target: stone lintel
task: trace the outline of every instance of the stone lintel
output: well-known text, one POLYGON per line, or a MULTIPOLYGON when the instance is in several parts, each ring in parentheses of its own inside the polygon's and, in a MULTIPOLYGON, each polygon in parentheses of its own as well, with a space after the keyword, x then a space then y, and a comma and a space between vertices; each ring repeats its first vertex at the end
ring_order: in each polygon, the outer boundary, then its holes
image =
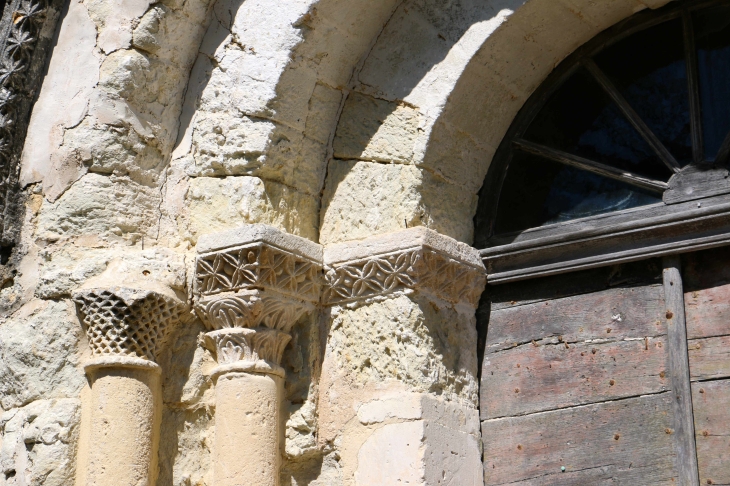
POLYGON ((327 285, 323 303, 331 305, 362 301, 396 292, 410 289, 429 292, 453 304, 463 304, 476 308, 486 281, 486 273, 477 250, 465 244, 426 228, 419 227, 360 240, 333 245, 324 249, 325 276, 327 285))

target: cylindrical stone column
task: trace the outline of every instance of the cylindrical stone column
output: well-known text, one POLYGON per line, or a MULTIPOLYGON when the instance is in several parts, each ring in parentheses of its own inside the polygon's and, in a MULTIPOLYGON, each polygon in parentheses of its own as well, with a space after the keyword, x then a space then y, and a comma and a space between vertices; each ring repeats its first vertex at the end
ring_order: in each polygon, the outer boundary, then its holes
POLYGON ((90 405, 88 457, 86 463, 78 466, 85 468, 86 486, 152 486, 156 483, 157 460, 161 415, 161 370, 155 362, 159 348, 173 325, 179 320, 185 306, 171 298, 155 292, 124 288, 82 290, 75 292, 74 297, 82 317, 93 356, 85 365, 91 391, 90 405))
POLYGON ((283 378, 277 375, 242 372, 230 372, 218 377, 215 390, 216 404, 216 432, 214 446, 214 477, 216 486, 234 486, 251 485, 274 486, 279 484, 278 477, 280 454, 279 448, 280 418, 279 410, 282 398, 283 378))
POLYGON ((218 364, 211 374, 216 386, 215 438, 213 456, 214 486, 278 486, 281 455, 283 385, 285 373, 280 364, 284 350, 291 337, 290 330, 302 314, 313 309, 319 298, 321 266, 321 248, 316 244, 262 225, 252 225, 229 232, 202 238, 198 244, 199 255, 196 266, 196 309, 209 331, 205 336, 205 346, 215 354, 218 364))
POLYGON ((216 355, 219 364, 211 373, 216 385, 216 419, 213 457, 215 486, 279 486, 281 408, 283 397, 284 370, 279 366, 283 352, 290 339, 288 331, 304 309, 303 305, 292 316, 290 312, 284 313, 285 320, 278 319, 267 322, 275 328, 259 326, 267 312, 265 307, 281 309, 281 301, 272 302, 259 291, 243 291, 236 293, 226 293, 200 300, 198 309, 208 327, 214 330, 205 335, 206 346, 216 355))

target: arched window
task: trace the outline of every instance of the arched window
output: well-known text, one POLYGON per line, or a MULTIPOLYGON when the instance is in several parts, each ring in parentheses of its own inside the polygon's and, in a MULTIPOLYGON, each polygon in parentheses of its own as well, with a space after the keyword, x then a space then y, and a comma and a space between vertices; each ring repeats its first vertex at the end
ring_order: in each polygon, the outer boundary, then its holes
MULTIPOLYGON (((514 249, 539 248, 543 242, 568 242, 617 232, 629 222, 632 230, 671 220, 676 227, 727 198, 714 196, 730 193, 727 165, 730 148, 730 7, 726 2, 703 3, 638 15, 598 36, 563 62, 523 107, 498 150, 482 190, 476 222, 476 247, 495 249, 484 253, 489 257, 514 249)), ((499 264, 490 268, 491 281, 519 279, 529 275, 552 273, 528 270, 540 266, 541 259, 513 261, 507 266, 502 258, 499 264)), ((581 247, 577 254, 571 246, 571 260, 593 255, 593 261, 566 265, 573 269, 622 259, 619 255, 599 258, 607 249, 581 247)), ((633 235, 632 250, 645 245, 651 254, 660 242, 639 240, 633 235)), ((622 242, 614 239, 609 246, 616 251, 622 242)), ((624 255, 624 261, 641 255, 624 255)), ((494 258, 487 258, 488 266, 496 263, 494 258)))
POLYGON ((499 147, 484 184, 475 221, 475 241, 487 267, 489 283, 479 310, 481 370, 480 396, 486 484, 700 484, 730 484, 730 406, 730 245, 730 33, 730 1, 689 1, 638 14, 597 36, 560 64, 520 111, 499 147))

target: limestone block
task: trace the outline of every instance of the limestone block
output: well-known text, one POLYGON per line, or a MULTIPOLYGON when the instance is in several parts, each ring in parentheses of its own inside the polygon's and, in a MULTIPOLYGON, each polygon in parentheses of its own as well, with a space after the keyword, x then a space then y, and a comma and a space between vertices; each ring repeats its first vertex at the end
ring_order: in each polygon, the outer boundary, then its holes
MULTIPOLYGON (((419 1, 402 2, 387 24, 364 64, 358 78, 373 94, 392 100, 397 99, 404 100, 414 95, 420 84, 438 84, 438 76, 447 76, 457 80, 466 62, 450 63, 449 57, 459 50, 473 50, 461 45, 469 29, 489 21, 499 14, 499 6, 517 8, 522 2, 504 2, 495 6, 492 2, 443 2, 431 0, 419 1), (438 70, 440 63, 451 64, 435 77, 429 77, 430 71, 438 70)), ((480 39, 474 39, 477 49, 484 41, 480 39)), ((431 93, 441 99, 440 90, 436 89, 431 93)))
MULTIPOLYGON (((475 317, 459 313, 443 304, 439 305, 425 296, 408 296, 402 295, 379 302, 375 302, 353 309, 334 310, 324 366, 323 375, 345 387, 358 388, 371 384, 398 381, 414 391, 427 392, 474 405, 477 397, 477 374, 476 352, 472 348, 476 340, 475 317)), ((328 393, 338 393, 331 389, 328 393)))
POLYGON ((214 415, 211 409, 206 407, 182 408, 172 406, 163 408, 159 454, 159 464, 160 470, 157 484, 165 484, 177 486, 205 486, 213 485, 211 452, 214 438, 213 433, 214 415))
POLYGON ((382 161, 387 162, 408 163, 413 161, 415 144, 422 133, 420 115, 417 110, 404 104, 377 99, 357 92, 352 92, 345 103, 334 140, 334 154, 336 158, 382 161))
POLYGON ((335 127, 335 122, 343 97, 343 93, 339 90, 319 83, 315 86, 309 101, 309 109, 306 120, 305 129, 305 136, 323 144, 327 144, 335 127))
POLYGON ((118 285, 122 283, 122 275, 134 275, 142 279, 149 279, 164 283, 172 289, 183 292, 185 285, 185 269, 182 255, 160 248, 154 248, 146 250, 121 250, 109 248, 86 248, 74 245, 63 245, 59 247, 54 245, 40 251, 43 257, 40 263, 40 273, 36 291, 37 296, 45 299, 67 297, 76 289, 93 277, 100 275, 105 271, 115 274, 116 282, 109 285, 118 285))
POLYGON ((482 144, 469 133, 458 128, 447 122, 438 120, 432 129, 424 157, 416 163, 450 182, 461 186, 466 193, 477 194, 481 186, 495 151, 494 148, 482 144))
POLYGON ((60 26, 57 43, 54 48, 45 79, 32 113, 21 161, 21 186, 43 180, 47 193, 53 185, 62 186, 53 191, 60 194, 79 177, 76 157, 66 159, 58 151, 63 142, 64 129, 76 126, 86 114, 88 99, 98 80, 99 60, 94 54, 97 31, 83 4, 78 0, 69 1, 68 12, 60 26))
POLYGON ((482 485, 478 411, 475 407, 450 402, 427 394, 403 392, 385 393, 375 391, 369 400, 359 405, 358 412, 359 425, 348 424, 341 439, 343 467, 347 474, 353 473, 355 484, 368 485, 372 484, 469 485, 482 485))
POLYGON ((45 398, 76 397, 85 382, 83 372, 78 368, 79 356, 78 344, 81 338, 81 330, 77 323, 73 305, 66 300, 56 301, 31 300, 13 315, 0 320, 0 355, 4 356, 0 362, 0 407, 5 410, 22 406, 34 400, 45 398))
POLYGON ((320 242, 326 244, 362 238, 375 234, 380 234, 415 226, 425 226, 460 241, 470 242, 473 236, 473 217, 476 207, 477 198, 476 193, 470 193, 461 186, 453 184, 426 171, 413 166, 384 164, 366 162, 333 160, 330 164, 322 202, 320 242))
POLYGON ((158 189, 137 184, 127 177, 110 176, 88 173, 77 182, 55 203, 43 203, 38 219, 37 237, 49 241, 78 236, 95 236, 103 241, 134 243, 145 235, 150 236, 159 219, 158 210, 160 202, 160 194, 158 189))
POLYGON ((196 178, 191 181, 188 193, 187 236, 194 244, 201 235, 233 228, 245 223, 262 223, 270 225, 292 234, 315 240, 317 236, 317 200, 278 183, 267 182, 255 177, 240 176, 223 178, 196 178))
POLYGON ((602 30, 635 13, 653 4, 655 8, 669 2, 668 0, 652 1, 630 0, 626 0, 608 3, 602 2, 598 0, 560 0, 566 7, 581 17, 587 22, 602 30))
POLYGON ((355 485, 362 486, 380 484, 401 484, 426 485, 426 482, 422 444, 424 438, 423 423, 419 421, 392 424, 388 424, 377 430, 371 435, 359 451, 358 458, 358 468, 355 474, 355 485))
POLYGON ((306 137, 300 130, 277 124, 267 120, 233 116, 229 113, 217 112, 218 113, 196 115, 195 129, 192 137, 193 157, 194 165, 188 165, 186 172, 191 176, 252 175, 276 182, 280 182, 309 194, 318 194, 323 183, 326 151, 326 144, 306 137))
POLYGON ((3 478, 3 484, 29 486, 68 486, 74 482, 76 460, 75 455, 80 415, 80 404, 78 398, 53 400, 39 400, 21 408, 11 409, 0 415, 0 472, 3 478))
POLYGON ((216 365, 215 361, 211 356, 199 343, 198 336, 206 330, 199 320, 195 321, 180 328, 171 336, 169 344, 162 351, 157 361, 162 368, 162 391, 164 403, 179 408, 196 408, 214 405, 212 382, 209 378, 209 371, 216 365))
POLYGON ((118 50, 127 48, 131 45, 133 27, 136 20, 144 14, 150 4, 149 0, 93 0, 87 3, 89 14, 96 24, 99 31, 98 46, 106 55, 118 50))

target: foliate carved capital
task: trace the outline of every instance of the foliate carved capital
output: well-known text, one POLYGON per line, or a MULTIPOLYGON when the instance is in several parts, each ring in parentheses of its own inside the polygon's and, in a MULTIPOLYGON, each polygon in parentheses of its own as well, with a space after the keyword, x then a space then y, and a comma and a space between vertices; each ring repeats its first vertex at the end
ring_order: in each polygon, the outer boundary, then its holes
POLYGON ((326 305, 345 304, 387 295, 394 292, 409 290, 423 290, 454 304, 465 304, 475 308, 486 283, 486 273, 476 250, 464 244, 424 228, 414 228, 408 230, 350 243, 336 245, 325 250, 326 271, 325 276, 327 284, 323 299, 326 305))
POLYGON ((175 324, 179 322, 186 311, 186 305, 178 300, 154 291, 120 287, 87 289, 74 292, 73 299, 77 305, 84 324, 90 347, 95 357, 105 357, 110 356, 139 358, 155 362, 161 346, 175 324))
POLYGON ((263 327, 285 332, 289 332, 291 328, 304 313, 313 310, 314 304, 304 301, 292 299, 272 291, 250 290, 242 290, 238 292, 228 292, 200 298, 195 305, 195 309, 208 329, 215 330, 234 328, 248 328, 263 327))
POLYGON ((290 339, 290 335, 284 332, 273 329, 263 328, 237 328, 233 329, 224 329, 207 333, 204 338, 206 346, 215 353, 219 365, 226 365, 235 363, 240 361, 251 362, 262 360, 275 365, 279 365, 285 348, 290 339))

